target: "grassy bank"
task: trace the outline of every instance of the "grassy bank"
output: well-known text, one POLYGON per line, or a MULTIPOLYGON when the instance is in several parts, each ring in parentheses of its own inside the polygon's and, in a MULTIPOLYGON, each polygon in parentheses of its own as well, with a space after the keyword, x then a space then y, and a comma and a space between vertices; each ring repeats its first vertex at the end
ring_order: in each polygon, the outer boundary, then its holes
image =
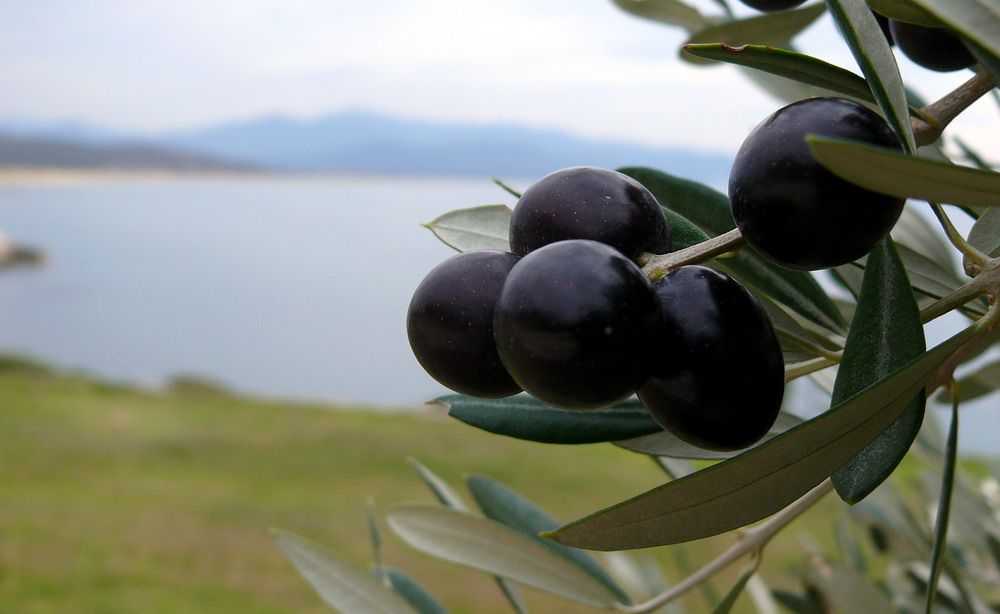
MULTIPOLYGON (((395 502, 432 499, 404 459, 413 456, 457 486, 464 473, 482 473, 505 482, 566 521, 658 485, 663 474, 645 458, 607 445, 571 447, 543 446, 487 435, 438 415, 402 415, 245 399, 190 385, 158 393, 15 364, 0 364, 0 613, 99 613, 103 614, 200 612, 225 613, 329 612, 287 563, 268 534, 271 527, 288 529, 325 543, 362 567, 371 559, 364 510, 369 498, 380 511, 395 502)), ((409 570, 456 613, 508 612, 493 582, 473 572, 459 570, 414 553, 384 530, 386 563, 409 570)), ((803 553, 795 536, 769 550, 767 579, 777 584, 792 582, 786 572, 803 553)), ((557 613, 591 611, 526 590, 533 611, 557 613)), ((828 533, 831 500, 801 521, 803 531, 814 527, 820 540, 828 533)), ((720 537, 688 550, 697 563, 722 547, 732 538, 720 537)))

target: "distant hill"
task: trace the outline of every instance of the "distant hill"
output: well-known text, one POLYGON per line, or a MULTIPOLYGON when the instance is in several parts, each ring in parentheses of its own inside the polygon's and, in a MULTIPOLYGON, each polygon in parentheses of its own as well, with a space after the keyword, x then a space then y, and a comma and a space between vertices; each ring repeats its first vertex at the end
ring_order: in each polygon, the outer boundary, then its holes
POLYGON ((194 154, 145 143, 96 144, 55 139, 0 135, 0 166, 114 169, 149 169, 183 171, 224 171, 251 170, 251 165, 220 160, 206 154, 194 154))
POLYGON ((307 120, 276 116, 215 126, 200 130, 164 136, 159 142, 189 150, 275 169, 299 171, 341 171, 422 174, 450 174, 534 177, 568 166, 592 165, 612 168, 629 165, 643 165, 662 168, 676 174, 708 181, 727 176, 731 160, 730 156, 673 148, 659 148, 622 142, 585 139, 558 131, 499 124, 481 125, 410 120, 363 112, 345 112, 307 120))
POLYGON ((275 116, 209 126, 202 129, 154 135, 132 135, 76 121, 46 123, 0 118, 0 165, 63 166, 106 168, 164 168, 180 170, 257 168, 263 170, 303 172, 344 172, 410 174, 466 175, 531 178, 568 166, 591 165, 612 168, 631 165, 650 166, 715 185, 725 183, 732 156, 677 148, 660 148, 618 141, 587 139, 559 131, 504 124, 447 123, 407 119, 365 112, 343 112, 310 119, 275 116))

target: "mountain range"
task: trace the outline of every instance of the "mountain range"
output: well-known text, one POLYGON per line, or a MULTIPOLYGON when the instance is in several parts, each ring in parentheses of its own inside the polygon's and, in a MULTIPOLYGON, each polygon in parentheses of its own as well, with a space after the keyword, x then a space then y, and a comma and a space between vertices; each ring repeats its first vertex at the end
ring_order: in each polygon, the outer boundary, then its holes
POLYGON ((507 124, 482 124, 433 122, 352 110, 309 119, 273 116, 154 135, 131 134, 75 122, 45 123, 0 118, 0 165, 120 168, 165 168, 177 170, 254 170, 292 172, 338 172, 535 177, 567 166, 590 165, 611 168, 629 165, 651 166, 706 182, 717 182, 728 174, 731 157, 725 154, 700 152, 681 148, 661 148, 620 141, 588 139, 560 131, 507 124))

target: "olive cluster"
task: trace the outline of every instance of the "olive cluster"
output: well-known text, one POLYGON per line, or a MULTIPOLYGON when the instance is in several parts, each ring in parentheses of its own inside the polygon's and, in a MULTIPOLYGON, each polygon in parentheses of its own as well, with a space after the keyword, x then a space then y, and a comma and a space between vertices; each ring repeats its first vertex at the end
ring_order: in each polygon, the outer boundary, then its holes
POLYGON ((670 230, 657 199, 638 182, 616 171, 587 167, 564 169, 543 178, 526 189, 514 208, 509 234, 511 252, 480 250, 455 255, 432 270, 416 289, 408 310, 407 332, 416 359, 432 377, 457 392, 480 397, 502 397, 524 391, 551 405, 576 411, 604 408, 635 394, 658 423, 684 441, 709 449, 734 450, 750 446, 768 432, 780 408, 784 387, 782 353, 770 321, 754 296, 732 277, 706 266, 692 265, 675 269, 653 284, 635 262, 641 253, 667 253, 670 249, 670 230))

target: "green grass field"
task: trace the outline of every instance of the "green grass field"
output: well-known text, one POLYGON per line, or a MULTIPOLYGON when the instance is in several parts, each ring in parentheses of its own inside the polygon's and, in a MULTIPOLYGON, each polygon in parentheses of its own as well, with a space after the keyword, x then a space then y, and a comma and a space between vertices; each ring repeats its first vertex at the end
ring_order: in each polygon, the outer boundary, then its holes
MULTIPOLYGON (((191 386, 156 393, 9 362, 0 364, 0 614, 89 613, 99 614, 329 612, 283 557, 268 532, 274 526, 323 542, 363 568, 371 561, 365 506, 370 498, 380 512, 396 502, 433 499, 405 459, 414 457, 459 488, 464 473, 488 474, 521 492, 565 522, 661 484, 663 473, 645 457, 607 445, 566 447, 531 444, 482 433, 437 414, 394 414, 245 399, 191 386)), ((510 612, 491 579, 423 557, 411 550, 383 527, 385 562, 407 570, 457 613, 510 612)), ((829 500, 792 527, 767 553, 764 574, 773 585, 792 584, 789 573, 803 553, 798 535, 810 529, 821 542, 829 531, 829 510, 838 503, 829 500)), ((525 590, 532 612, 586 612, 590 609, 525 590)), ((711 556, 733 539, 724 535, 686 549, 692 564, 711 556)), ((701 611, 706 605, 693 601, 690 611, 701 611)), ((673 565, 667 572, 675 578, 681 572, 673 565)))

